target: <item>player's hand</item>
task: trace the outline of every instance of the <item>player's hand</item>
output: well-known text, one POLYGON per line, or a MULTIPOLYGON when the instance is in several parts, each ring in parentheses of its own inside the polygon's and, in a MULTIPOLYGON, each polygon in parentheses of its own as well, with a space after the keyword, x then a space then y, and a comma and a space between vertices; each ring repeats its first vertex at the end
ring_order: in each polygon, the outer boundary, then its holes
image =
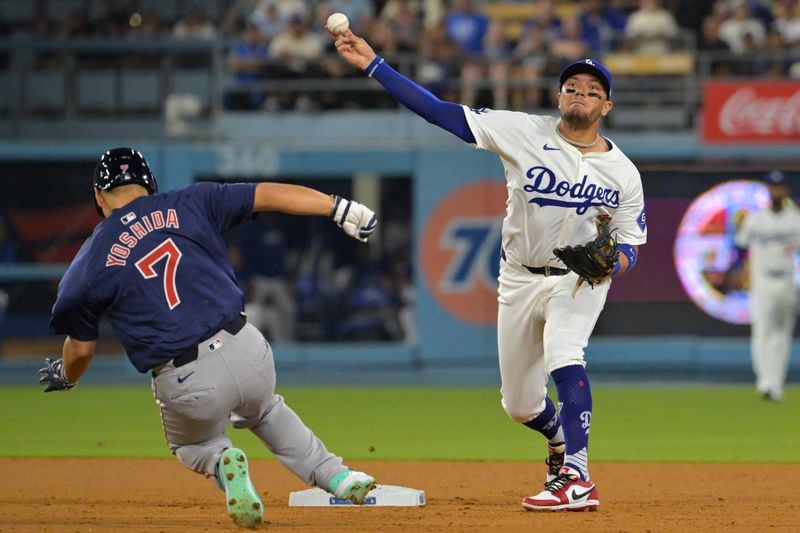
POLYGON ((374 211, 359 203, 336 196, 335 197, 331 217, 337 225, 341 227, 347 234, 363 242, 367 242, 368 238, 375 230, 377 226, 377 217, 374 211))
POLYGON ((345 33, 336 35, 331 34, 335 39, 335 45, 339 55, 351 65, 362 70, 366 69, 375 58, 376 54, 369 44, 363 39, 355 35, 349 28, 345 33))
POLYGON ((76 384, 68 381, 64 373, 62 358, 52 359, 48 357, 45 360, 46 366, 37 371, 40 375, 39 383, 45 385, 44 392, 67 390, 73 388, 76 384))

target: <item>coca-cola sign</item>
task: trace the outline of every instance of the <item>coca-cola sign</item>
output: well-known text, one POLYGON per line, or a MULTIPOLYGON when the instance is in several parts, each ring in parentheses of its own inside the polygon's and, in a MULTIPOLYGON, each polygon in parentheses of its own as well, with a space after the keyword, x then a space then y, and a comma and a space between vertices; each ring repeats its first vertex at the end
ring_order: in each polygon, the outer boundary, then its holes
POLYGON ((774 142, 785 142, 800 139, 800 82, 752 82, 710 82, 706 84, 704 93, 705 103, 703 112, 702 135, 704 140, 716 142, 751 142, 755 141, 774 142))

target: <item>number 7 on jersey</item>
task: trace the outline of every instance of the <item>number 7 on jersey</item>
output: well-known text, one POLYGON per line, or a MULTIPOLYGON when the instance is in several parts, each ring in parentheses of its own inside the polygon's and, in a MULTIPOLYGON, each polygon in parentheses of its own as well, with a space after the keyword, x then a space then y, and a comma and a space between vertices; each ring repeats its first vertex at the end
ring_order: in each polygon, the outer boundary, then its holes
POLYGON ((153 266, 162 259, 166 257, 166 264, 164 272, 164 289, 166 300, 170 310, 171 310, 181 303, 177 290, 176 283, 177 268, 181 258, 182 254, 170 237, 168 238, 134 264, 145 279, 150 279, 158 276, 153 266))

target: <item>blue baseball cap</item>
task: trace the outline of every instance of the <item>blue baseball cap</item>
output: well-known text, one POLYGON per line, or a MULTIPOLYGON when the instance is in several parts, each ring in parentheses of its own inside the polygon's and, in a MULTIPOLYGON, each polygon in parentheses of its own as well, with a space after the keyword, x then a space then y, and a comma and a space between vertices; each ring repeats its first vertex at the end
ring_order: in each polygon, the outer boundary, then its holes
POLYGON ((559 87, 563 86, 565 80, 579 73, 588 73, 598 78, 606 91, 608 96, 611 97, 612 87, 612 76, 609 70, 598 61, 588 58, 570 64, 561 71, 559 79, 559 87))
POLYGON ((772 185, 785 185, 786 183, 785 177, 783 173, 779 170, 772 170, 764 177, 765 183, 772 185))

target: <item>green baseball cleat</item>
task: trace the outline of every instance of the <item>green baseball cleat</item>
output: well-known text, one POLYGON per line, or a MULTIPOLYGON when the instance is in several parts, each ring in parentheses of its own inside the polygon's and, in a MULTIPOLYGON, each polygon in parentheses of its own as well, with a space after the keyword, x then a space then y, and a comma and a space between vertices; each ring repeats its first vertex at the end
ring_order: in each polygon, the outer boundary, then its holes
POLYGON ((247 458, 242 450, 235 448, 231 448, 224 451, 220 459, 218 469, 219 477, 225 490, 228 513, 234 523, 242 527, 257 529, 261 527, 264 513, 263 504, 257 492, 250 479, 248 468, 247 458))
POLYGON ((328 492, 334 494, 338 499, 349 501, 357 505, 362 505, 366 499, 369 492, 377 486, 374 477, 362 472, 350 470, 348 469, 339 473, 332 478, 328 486, 328 492))

